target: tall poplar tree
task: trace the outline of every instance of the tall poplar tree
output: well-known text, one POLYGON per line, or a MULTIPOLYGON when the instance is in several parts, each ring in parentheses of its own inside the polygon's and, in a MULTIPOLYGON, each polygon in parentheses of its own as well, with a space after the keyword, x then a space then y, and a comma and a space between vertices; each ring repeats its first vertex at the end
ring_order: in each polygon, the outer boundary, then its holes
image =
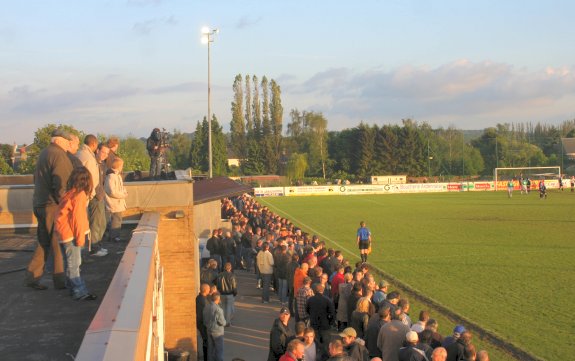
POLYGON ((254 126, 252 118, 253 117, 252 110, 252 98, 251 83, 251 79, 249 75, 246 75, 245 78, 245 116, 246 132, 248 140, 254 136, 253 131, 254 133, 254 126))
MULTIPOLYGON (((271 173, 276 173, 281 152, 282 142, 283 109, 281 99, 281 90, 279 86, 273 78, 270 84, 271 97, 270 108, 270 116, 272 135, 271 154, 269 154, 268 165, 271 167, 267 170, 271 173)), ((269 149, 270 145, 267 146, 269 149)))
POLYGON ((260 99, 259 92, 258 79, 255 74, 252 79, 253 91, 253 120, 255 137, 258 141, 261 140, 262 134, 262 117, 260 99))
POLYGON ((232 119, 230 124, 231 136, 231 147, 238 158, 243 159, 246 155, 246 133, 244 116, 243 105, 243 83, 241 74, 238 74, 235 78, 233 86, 234 96, 234 100, 231 107, 232 113, 232 119))
POLYGON ((275 152, 272 123, 270 114, 269 83, 267 77, 263 76, 261 84, 262 98, 262 138, 261 142, 265 168, 265 173, 272 174, 277 171, 278 159, 275 152))

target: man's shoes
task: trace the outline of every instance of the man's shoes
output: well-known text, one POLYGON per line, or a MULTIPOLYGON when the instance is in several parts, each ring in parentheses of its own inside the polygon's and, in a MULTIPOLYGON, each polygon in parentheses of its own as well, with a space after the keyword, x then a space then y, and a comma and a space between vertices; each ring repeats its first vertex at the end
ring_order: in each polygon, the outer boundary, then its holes
POLYGON ((112 240, 115 242, 121 242, 121 238, 120 237, 116 237, 112 240))
POLYGON ((106 250, 107 249, 101 248, 96 252, 91 255, 97 257, 102 257, 108 255, 108 251, 106 250))
POLYGON ((91 294, 88 293, 78 298, 76 298, 76 300, 91 301, 96 300, 98 296, 91 294))
POLYGON ((33 283, 26 283, 25 285, 28 287, 33 288, 31 289, 42 291, 42 290, 46 290, 49 288, 46 286, 36 282, 31 282, 33 283))

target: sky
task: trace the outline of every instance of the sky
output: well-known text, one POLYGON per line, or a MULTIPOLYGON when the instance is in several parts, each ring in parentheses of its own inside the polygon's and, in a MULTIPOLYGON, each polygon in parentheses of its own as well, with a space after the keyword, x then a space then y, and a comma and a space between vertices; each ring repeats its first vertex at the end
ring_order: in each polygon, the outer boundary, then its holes
POLYGON ((575 9, 574 1, 408 0, 387 1, 211 0, 0 0, 0 143, 31 143, 35 130, 48 124, 69 124, 87 133, 147 137, 154 127, 193 133, 197 122, 207 115, 208 50, 200 40, 203 26, 220 29, 211 46, 212 110, 227 132, 231 118, 232 86, 236 74, 272 78, 280 85, 285 125, 289 122, 290 110, 321 112, 328 121, 328 129, 337 130, 354 127, 362 121, 371 124, 398 124, 406 117, 438 127, 480 130, 498 123, 533 122, 556 124, 575 118, 575 30, 572 19, 575 9))

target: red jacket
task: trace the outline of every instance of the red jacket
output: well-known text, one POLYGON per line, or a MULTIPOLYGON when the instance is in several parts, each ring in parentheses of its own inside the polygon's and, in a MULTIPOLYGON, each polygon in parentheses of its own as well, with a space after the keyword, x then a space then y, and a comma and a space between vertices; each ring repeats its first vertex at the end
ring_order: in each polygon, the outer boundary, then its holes
POLYGON ((336 273, 331 282, 331 289, 332 297, 334 297, 339 291, 339 284, 340 284, 345 282, 344 278, 344 274, 337 272, 339 273, 336 273))
POLYGON ((57 212, 54 223, 54 229, 58 235, 60 243, 65 243, 75 239, 75 245, 82 247, 85 242, 85 236, 89 231, 89 223, 87 211, 88 201, 86 193, 82 191, 78 193, 74 188, 63 195, 59 203, 57 212))
POLYGON ((297 360, 289 351, 284 354, 284 355, 280 357, 279 361, 297 361, 297 360))

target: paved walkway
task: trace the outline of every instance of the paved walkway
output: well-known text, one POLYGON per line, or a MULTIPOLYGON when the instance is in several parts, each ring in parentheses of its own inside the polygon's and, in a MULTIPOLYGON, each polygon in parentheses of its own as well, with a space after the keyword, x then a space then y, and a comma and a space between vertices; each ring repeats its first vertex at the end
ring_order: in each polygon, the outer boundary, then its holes
MULTIPOLYGON (((281 306, 277 297, 272 291, 270 304, 261 304, 261 289, 257 289, 256 284, 256 278, 254 273, 240 270, 235 272, 238 282, 238 295, 235 302, 236 311, 232 321, 232 326, 225 328, 225 332, 224 361, 230 361, 235 357, 248 361, 266 361, 268 356, 269 344, 269 333, 274 321, 278 316, 279 310, 281 306)), ((290 326, 293 330, 293 317, 290 321, 290 326)))

